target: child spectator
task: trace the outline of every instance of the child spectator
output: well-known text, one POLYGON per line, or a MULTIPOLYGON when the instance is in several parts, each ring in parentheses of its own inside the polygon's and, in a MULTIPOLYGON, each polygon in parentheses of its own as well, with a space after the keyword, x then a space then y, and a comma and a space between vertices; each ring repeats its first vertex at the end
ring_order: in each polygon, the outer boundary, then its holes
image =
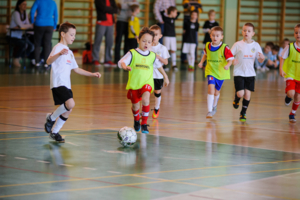
POLYGON ((139 21, 138 17, 136 17, 140 12, 140 10, 139 5, 133 4, 135 5, 131 5, 130 8, 132 13, 130 19, 129 18, 128 37, 128 43, 129 49, 134 49, 138 47, 137 39, 139 35, 140 27, 139 21))
POLYGON ((279 59, 281 58, 281 55, 284 48, 289 45, 290 42, 288 38, 285 38, 282 42, 281 47, 280 47, 278 55, 279 59))
POLYGON ((267 67, 270 69, 274 69, 278 68, 279 65, 278 54, 280 47, 278 45, 274 45, 272 49, 272 53, 267 62, 267 67))
POLYGON ((274 43, 272 42, 267 42, 265 45, 264 49, 263 47, 262 50, 263 54, 265 58, 263 62, 261 64, 258 60, 257 58, 255 61, 255 65, 257 70, 267 71, 270 69, 266 67, 268 61, 272 54, 272 49, 274 45, 274 43))
POLYGON ((205 36, 203 41, 204 47, 207 42, 211 42, 210 33, 212 28, 216 26, 219 26, 218 22, 215 21, 215 11, 213 10, 209 10, 208 13, 209 20, 205 21, 205 22, 203 26, 203 33, 205 33, 205 36))
MULTIPOLYGON (((177 70, 176 61, 176 55, 177 45, 176 40, 175 25, 175 21, 178 17, 180 13, 179 11, 178 13, 176 7, 172 6, 167 9, 167 13, 163 13, 165 12, 163 10, 162 13, 164 24, 164 33, 163 42, 164 46, 166 46, 169 51, 170 51, 172 63, 172 67, 175 71, 177 70)), ((166 67, 165 71, 167 69, 166 67)))
POLYGON ((198 16, 198 12, 195 10, 191 12, 191 16, 189 21, 185 23, 184 29, 183 46, 182 52, 186 54, 187 54, 188 63, 189 65, 188 70, 190 71, 194 71, 195 56, 196 46, 197 34, 199 27, 199 23, 197 22, 198 16))

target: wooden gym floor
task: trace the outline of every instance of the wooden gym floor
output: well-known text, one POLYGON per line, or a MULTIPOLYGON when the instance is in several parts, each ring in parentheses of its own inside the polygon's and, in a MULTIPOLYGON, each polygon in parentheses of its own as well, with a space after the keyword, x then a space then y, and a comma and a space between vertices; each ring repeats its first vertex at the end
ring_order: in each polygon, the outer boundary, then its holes
MULTIPOLYGON (((290 125, 288 118, 291 107, 284 106, 285 84, 276 71, 257 74, 256 90, 253 94, 247 114, 247 123, 243 124, 238 121, 240 110, 233 109, 232 104, 234 94, 233 79, 225 81, 221 94, 217 113, 212 120, 205 119, 207 111, 206 104, 207 85, 201 69, 189 73, 183 68, 178 72, 168 72, 171 83, 169 87, 163 89, 160 117, 156 121, 149 117, 150 135, 138 134, 138 141, 134 148, 122 148, 118 142, 117 132, 122 126, 133 126, 130 101, 126 99, 125 84, 127 80, 127 73, 118 69, 101 67, 96 69, 91 66, 83 67, 89 70, 99 70, 102 74, 102 79, 90 78, 72 74, 72 88, 76 105, 69 119, 61 131, 66 140, 65 144, 58 144, 50 140, 43 129, 46 113, 51 112, 55 109, 49 87, 49 72, 42 69, 8 69, 1 65, 0 85, 0 199, 41 199, 45 200, 52 199, 128 199, 221 200, 300 199, 300 167, 299 122, 290 125)), ((154 100, 152 95, 151 104, 152 109, 154 100)))

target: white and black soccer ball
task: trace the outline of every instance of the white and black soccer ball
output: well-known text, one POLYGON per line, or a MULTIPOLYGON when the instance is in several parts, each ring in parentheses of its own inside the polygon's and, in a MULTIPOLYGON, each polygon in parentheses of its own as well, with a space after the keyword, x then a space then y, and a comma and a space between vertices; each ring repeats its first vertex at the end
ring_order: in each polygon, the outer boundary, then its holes
POLYGON ((137 136, 136 131, 132 128, 128 127, 124 127, 120 129, 117 135, 120 143, 122 146, 127 147, 133 146, 137 140, 137 136))

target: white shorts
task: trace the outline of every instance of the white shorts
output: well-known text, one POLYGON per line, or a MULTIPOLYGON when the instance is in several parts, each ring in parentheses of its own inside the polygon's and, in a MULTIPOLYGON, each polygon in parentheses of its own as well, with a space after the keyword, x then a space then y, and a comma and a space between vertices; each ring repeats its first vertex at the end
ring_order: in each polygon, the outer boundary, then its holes
POLYGON ((176 37, 168 37, 164 36, 163 39, 163 45, 167 47, 166 48, 170 51, 170 50, 172 51, 176 51, 177 49, 176 37))
POLYGON ((183 45, 182 52, 187 54, 188 53, 193 54, 191 55, 195 55, 196 45, 197 44, 191 43, 184 43, 183 45))

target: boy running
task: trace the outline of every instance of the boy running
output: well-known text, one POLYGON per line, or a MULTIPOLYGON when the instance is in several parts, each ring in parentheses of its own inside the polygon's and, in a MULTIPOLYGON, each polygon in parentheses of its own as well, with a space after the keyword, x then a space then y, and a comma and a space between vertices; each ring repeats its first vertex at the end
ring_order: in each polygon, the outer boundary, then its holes
POLYGON ((280 74, 281 76, 286 78, 286 87, 285 91, 287 95, 285 99, 285 104, 288 106, 291 102, 293 97, 294 99, 292 109, 289 115, 289 120, 292 124, 296 122, 295 115, 296 112, 300 103, 300 70, 299 72, 300 66, 300 24, 297 24, 294 28, 294 36, 296 40, 296 42, 292 43, 289 44, 283 51, 280 58, 280 74))
POLYGON ((51 54, 47 60, 47 64, 52 66, 51 70, 50 81, 50 88, 51 88, 55 105, 60 105, 52 114, 48 113, 46 117, 46 122, 44 126, 46 132, 49 133, 50 138, 58 142, 62 143, 66 142, 59 133, 60 130, 68 118, 71 112, 75 105, 71 88, 71 83, 70 78, 71 70, 74 70, 74 72, 81 75, 100 78, 101 74, 98 72, 92 73, 79 68, 77 64, 72 51, 67 47, 74 42, 76 33, 76 26, 68 22, 62 23, 59 28, 59 34, 61 37, 60 41, 52 50, 51 54), (55 122, 55 126, 53 126, 55 122))
MULTIPOLYGON (((150 30, 154 32, 154 39, 152 44, 151 51, 155 53, 157 58, 163 65, 167 65, 168 63, 168 59, 170 56, 167 48, 163 45, 159 43, 160 38, 162 37, 161 29, 158 25, 154 25, 150 27, 150 30)), ((163 75, 160 73, 158 69, 154 69, 153 73, 154 83, 154 84, 155 106, 153 111, 152 118, 156 119, 159 115, 160 104, 161 100, 161 91, 163 87, 164 79, 163 75)))
POLYGON ((246 120, 246 112, 250 102, 251 92, 254 92, 255 84, 255 77, 256 75, 254 67, 255 57, 261 64, 265 58, 262 52, 260 45, 256 42, 251 39, 255 33, 254 25, 251 23, 246 23, 243 27, 242 32, 243 40, 236 42, 231 49, 231 51, 235 58, 233 62, 234 66, 234 72, 233 70, 234 80, 235 90, 236 90, 235 94, 235 98, 233 102, 233 107, 238 110, 240 98, 244 97, 243 98, 242 109, 240 113, 240 121, 245 122, 246 120))
POLYGON ((218 100, 219 100, 220 92, 222 86, 225 79, 230 79, 230 72, 229 68, 231 65, 234 58, 228 46, 222 42, 223 36, 223 29, 218 26, 211 28, 210 38, 211 36, 212 42, 207 42, 204 51, 204 55, 201 60, 198 66, 201 68, 203 67, 203 63, 207 58, 207 65, 205 69, 205 77, 207 77, 208 83, 208 92, 207 101, 208 113, 206 118, 212 118, 215 113, 216 113, 218 100))
POLYGON ((169 81, 168 77, 162 67, 162 63, 157 59, 155 53, 150 51, 153 42, 154 36, 154 32, 145 26, 141 31, 139 35, 138 40, 139 48, 130 50, 118 63, 119 68, 122 68, 129 71, 129 76, 126 88, 128 91, 127 98, 131 100, 132 104, 132 111, 134 118, 134 129, 137 131, 142 131, 142 133, 148 134, 149 132, 147 122, 148 117, 150 108, 149 101, 150 103, 150 93, 152 93, 154 88, 153 70, 157 68, 164 78, 164 85, 168 87, 169 81), (142 101, 142 122, 140 125, 140 114, 139 116, 140 101, 142 101))

